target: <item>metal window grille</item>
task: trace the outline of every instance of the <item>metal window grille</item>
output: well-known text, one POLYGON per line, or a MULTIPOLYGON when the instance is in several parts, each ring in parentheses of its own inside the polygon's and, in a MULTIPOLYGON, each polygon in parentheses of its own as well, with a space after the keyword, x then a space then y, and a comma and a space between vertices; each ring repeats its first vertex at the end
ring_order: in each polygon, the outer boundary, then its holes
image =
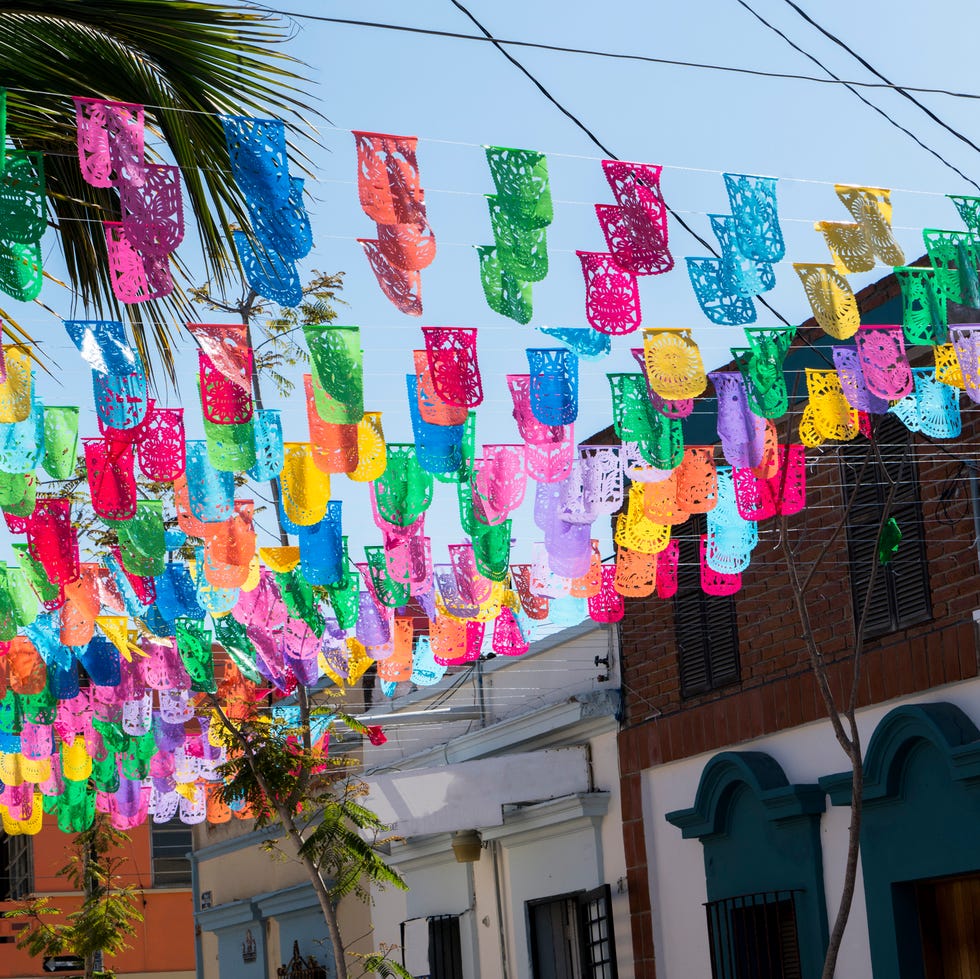
POLYGON ((294 941, 293 948, 293 954, 291 960, 277 969, 277 976, 281 979, 327 979, 327 973, 325 967, 319 964, 315 957, 311 955, 306 959, 300 954, 298 941, 294 941))
POLYGON ((0 831, 0 900, 21 900, 33 892, 34 884, 33 849, 32 837, 25 835, 9 835, 0 831))
POLYGON ((439 915, 428 918, 430 979, 463 979, 460 925, 459 915, 439 915))
POLYGON ((706 910, 713 979, 803 979, 797 928, 796 896, 800 891, 784 890, 754 893, 706 903, 706 910))
POLYGON ((192 837, 191 828, 176 819, 162 824, 151 823, 151 850, 154 887, 185 887, 191 885, 191 868, 187 854, 192 846, 192 837))

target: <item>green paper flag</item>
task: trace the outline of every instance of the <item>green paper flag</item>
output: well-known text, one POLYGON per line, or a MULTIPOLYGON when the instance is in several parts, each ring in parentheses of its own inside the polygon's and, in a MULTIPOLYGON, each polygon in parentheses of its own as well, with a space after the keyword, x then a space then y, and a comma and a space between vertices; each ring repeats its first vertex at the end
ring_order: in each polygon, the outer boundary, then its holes
POLYGON ((882 528, 878 541, 878 559, 880 564, 887 565, 897 553, 902 537, 902 532, 896 519, 893 517, 888 519, 882 528))

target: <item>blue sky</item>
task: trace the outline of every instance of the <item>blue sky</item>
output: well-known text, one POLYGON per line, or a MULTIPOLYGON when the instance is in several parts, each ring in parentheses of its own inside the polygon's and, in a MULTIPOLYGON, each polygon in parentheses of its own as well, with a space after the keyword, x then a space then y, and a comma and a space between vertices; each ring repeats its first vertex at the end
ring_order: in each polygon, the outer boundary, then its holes
MULTIPOLYGON (((306 186, 316 245, 304 267, 346 272, 344 321, 362 327, 368 408, 382 411, 388 441, 412 440, 403 384, 423 325, 477 326, 486 399, 478 414, 480 442, 517 441, 504 374, 527 371, 523 348, 546 343, 536 325, 584 326, 584 289, 575 249, 604 250, 592 203, 613 201, 599 165, 602 153, 489 44, 300 20, 286 50, 307 65, 309 99, 329 121, 312 118, 321 146, 306 143, 315 173, 306 186), (429 215, 438 243, 437 261, 423 273, 424 315, 420 320, 402 315, 381 296, 355 237, 372 236, 373 226, 358 206, 352 128, 416 135, 429 215), (549 233, 550 275, 534 289, 535 318, 524 328, 491 312, 484 303, 473 246, 492 241, 484 194, 494 190, 480 145, 486 143, 538 149, 547 152, 556 217, 549 233)), ((558 98, 622 159, 664 164, 663 195, 703 236, 711 238, 707 214, 728 210, 721 171, 777 175, 780 214, 788 248, 770 301, 793 323, 810 315, 791 261, 827 261, 827 251, 812 221, 848 218, 832 189, 834 181, 892 187, 896 234, 910 261, 921 253, 920 228, 960 226, 946 193, 968 193, 973 189, 842 87, 527 49, 510 49, 558 98)), ((683 5, 624 0, 610 5, 473 0, 469 9, 498 37, 808 75, 822 72, 752 17, 736 0, 711 0, 683 5)), ((930 15, 922 4, 804 0, 811 14, 897 83, 980 92, 973 66, 980 11, 966 1, 944 5, 942 16, 930 15)), ((670 225, 675 271, 640 281, 645 326, 691 326, 710 367, 727 359, 727 348, 743 342, 740 328, 711 326, 697 308, 682 257, 705 253, 677 224, 670 225)), ((447 0, 322 2, 282 0, 281 10, 474 33, 473 25, 447 0)), ((610 423, 607 372, 635 370, 628 348, 640 344, 638 336, 616 340, 610 359, 583 365, 578 439, 610 423)), ((870 79, 865 69, 806 24, 783 0, 752 0, 752 6, 843 78, 870 79)), ((980 175, 980 153, 959 142, 892 91, 868 90, 866 95, 970 175, 980 175)), ((51 403, 70 401, 88 372, 44 314, 30 310, 23 319, 64 353, 66 393, 48 378, 41 381, 42 398, 51 403)), ((345 526, 355 548, 375 541, 363 487, 337 477, 333 492, 345 501, 345 526)), ((918 97, 969 137, 979 139, 976 101, 926 95, 918 97)), ((457 526, 443 516, 455 503, 449 487, 441 487, 428 523, 441 561, 444 544, 460 538, 457 526)), ((282 408, 287 438, 306 439, 305 408, 297 395, 282 408)), ((534 532, 529 519, 519 522, 515 558, 528 560, 534 532)), ((66 314, 63 294, 49 285, 41 298, 66 314)), ((888 271, 884 268, 851 279, 855 289, 888 271)), ((195 416, 191 384, 181 393, 195 416)), ((777 322, 760 308, 759 325, 777 322)))

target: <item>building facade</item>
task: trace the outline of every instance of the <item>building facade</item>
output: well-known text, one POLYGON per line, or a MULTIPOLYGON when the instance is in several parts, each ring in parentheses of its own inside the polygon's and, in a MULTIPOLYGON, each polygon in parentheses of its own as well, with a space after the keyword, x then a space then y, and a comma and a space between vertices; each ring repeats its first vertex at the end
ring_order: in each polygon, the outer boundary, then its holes
MULTIPOLYGON (((810 663, 813 651, 826 662, 829 694, 842 706, 854 691, 864 763, 864 813, 856 890, 836 974, 851 979, 980 976, 980 848, 978 844, 980 731, 977 624, 980 613, 977 525, 980 503, 975 464, 980 429, 976 410, 964 401, 962 435, 944 443, 911 434, 892 418, 878 421, 872 454, 865 439, 807 450, 807 508, 795 516, 760 523, 760 542, 734 596, 708 596, 701 590, 696 549, 701 528, 696 521, 673 528, 681 549, 676 597, 631 600, 621 626, 625 713, 619 755, 633 954, 637 978, 819 977, 844 878, 851 795, 851 765, 838 743, 810 663), (888 497, 903 537, 890 564, 878 562, 879 517, 888 497), (865 618, 863 654, 855 661, 857 625, 865 618)), ((890 276, 859 294, 863 322, 902 322, 897 282, 890 276)), ((802 349, 796 370, 814 350, 802 349)))
MULTIPOLYGON (((106 961, 106 966, 131 979, 191 979, 194 975, 194 930, 191 905, 190 827, 177 822, 160 825, 144 824, 129 831, 130 842, 122 855, 127 859, 119 876, 120 884, 137 887, 143 917, 130 941, 132 948, 106 961)), ((69 913, 81 904, 81 894, 65 890, 67 881, 57 873, 68 862, 70 837, 59 831, 55 818, 45 814, 42 830, 34 836, 0 834, 0 979, 32 979, 49 973, 43 962, 16 948, 17 933, 24 926, 21 920, 5 917, 5 912, 19 906, 19 901, 31 896, 48 897, 54 905, 69 913)))
POLYGON ((616 752, 620 697, 615 628, 587 622, 532 643, 524 656, 487 659, 429 689, 421 688, 393 699, 375 719, 388 734, 388 743, 367 757, 371 802, 404 840, 391 846, 390 861, 405 877, 409 890, 388 889, 376 895, 373 916, 375 946, 401 945, 405 965, 413 975, 444 979, 566 979, 578 976, 600 979, 633 979, 616 752))

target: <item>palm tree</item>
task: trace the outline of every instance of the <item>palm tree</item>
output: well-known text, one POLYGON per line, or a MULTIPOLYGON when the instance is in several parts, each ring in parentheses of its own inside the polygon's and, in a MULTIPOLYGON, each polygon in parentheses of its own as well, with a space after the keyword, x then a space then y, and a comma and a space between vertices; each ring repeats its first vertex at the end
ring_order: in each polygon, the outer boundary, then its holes
MULTIPOLYGON (((101 221, 119 219, 113 191, 90 187, 81 177, 76 152, 75 116, 71 95, 145 104, 147 128, 163 138, 182 172, 186 201, 197 229, 207 277, 220 283, 234 266, 229 244, 231 226, 247 220, 241 193, 229 176, 227 150, 218 114, 278 116, 294 126, 302 121, 310 100, 296 62, 276 46, 289 38, 283 22, 274 16, 215 3, 184 0, 19 0, 0 4, 0 81, 7 87, 7 139, 16 148, 44 151, 50 222, 56 230, 77 304, 88 314, 120 316, 109 282, 107 256, 101 221)), ((178 289, 168 304, 145 303, 126 309, 148 366, 147 340, 151 338, 165 370, 174 379, 167 315, 182 311, 187 303, 178 289)))

